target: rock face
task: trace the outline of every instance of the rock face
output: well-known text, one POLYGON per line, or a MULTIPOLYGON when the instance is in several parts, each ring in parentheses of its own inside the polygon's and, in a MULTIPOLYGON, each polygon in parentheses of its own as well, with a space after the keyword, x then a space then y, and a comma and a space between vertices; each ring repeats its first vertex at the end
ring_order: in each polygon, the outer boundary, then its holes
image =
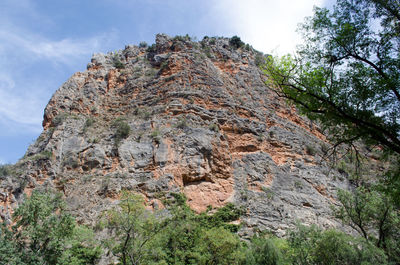
POLYGON ((220 207, 231 201, 247 211, 240 221, 243 225, 242 233, 246 234, 253 228, 268 229, 282 236, 298 220, 304 223, 316 223, 328 227, 341 225, 331 215, 330 207, 334 204, 338 188, 347 188, 348 184, 335 170, 331 170, 322 159, 327 143, 316 125, 299 115, 264 84, 265 77, 256 64, 263 56, 247 46, 237 49, 230 45, 228 38, 205 38, 200 42, 193 42, 184 37, 171 38, 165 35, 157 35, 156 44, 149 47, 126 46, 124 50, 114 53, 94 55, 85 72, 75 74, 56 91, 45 109, 42 134, 29 148, 24 158, 18 162, 16 176, 2 179, 0 189, 0 210, 3 219, 9 221, 11 211, 23 198, 22 193, 29 194, 33 188, 44 187, 56 189, 64 193, 69 207, 80 222, 94 224, 98 215, 118 201, 122 189, 142 192, 148 205, 156 208, 163 207, 159 196, 174 192, 182 192, 187 196, 189 205, 199 213, 209 206, 220 207))

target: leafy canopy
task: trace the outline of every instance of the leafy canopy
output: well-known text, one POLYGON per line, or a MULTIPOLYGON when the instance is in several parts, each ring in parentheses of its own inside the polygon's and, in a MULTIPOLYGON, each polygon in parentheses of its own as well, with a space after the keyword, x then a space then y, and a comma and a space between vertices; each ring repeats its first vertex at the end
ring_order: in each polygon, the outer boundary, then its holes
POLYGON ((367 144, 383 146, 386 151, 400 153, 400 87, 400 37, 399 33, 400 17, 400 6, 396 0, 338 0, 332 11, 324 8, 315 8, 313 17, 308 17, 300 29, 303 34, 305 44, 299 47, 296 56, 285 56, 281 58, 269 58, 264 66, 265 73, 270 77, 269 82, 280 96, 287 98, 296 103, 300 110, 312 119, 319 120, 337 142, 350 144, 359 139, 363 139, 367 144))
MULTIPOLYGON (((336 147, 344 143, 360 157, 355 143, 361 139, 367 146, 378 147, 374 150, 383 150, 389 166, 381 177, 369 182, 358 181, 353 192, 340 191, 338 198, 341 204, 336 212, 337 216, 357 230, 364 239, 385 251, 391 262, 398 263, 400 254, 398 241, 400 237, 399 225, 400 207, 400 44, 400 3, 396 0, 337 0, 332 10, 315 7, 314 16, 307 18, 300 28, 305 42, 298 49, 296 55, 287 55, 280 58, 269 57, 262 67, 269 78, 268 83, 278 95, 296 104, 300 111, 311 119, 319 121, 336 147)), ((305 251, 303 262, 307 263, 307 255, 305 251)), ((350 253, 343 247, 343 252, 350 253)))
POLYGON ((4 223, 0 224, 0 264, 20 265, 29 264, 56 264, 60 265, 65 264, 79 265, 86 264, 95 264, 101 255, 101 248, 93 238, 93 234, 91 230, 87 228, 77 226, 72 216, 67 213, 65 203, 62 199, 60 194, 56 193, 34 190, 31 196, 24 201, 15 211, 13 215, 15 224, 11 227, 6 227, 4 223))

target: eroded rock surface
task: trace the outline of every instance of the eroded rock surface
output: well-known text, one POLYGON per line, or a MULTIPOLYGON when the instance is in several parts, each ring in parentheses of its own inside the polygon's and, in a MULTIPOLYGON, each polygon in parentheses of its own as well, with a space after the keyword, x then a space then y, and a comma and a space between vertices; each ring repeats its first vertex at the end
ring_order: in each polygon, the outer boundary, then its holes
POLYGON ((199 43, 183 38, 171 38, 165 35, 157 35, 156 44, 148 49, 130 45, 120 52, 105 54, 95 54, 84 72, 75 74, 56 91, 45 109, 42 134, 18 163, 19 170, 16 175, 2 179, 0 190, 0 212, 3 219, 9 222, 12 209, 22 200, 24 192, 29 194, 33 188, 42 187, 56 189, 64 193, 69 206, 79 222, 94 224, 98 215, 117 202, 122 189, 137 191, 144 195, 148 204, 162 207, 159 196, 171 192, 184 192, 190 206, 199 213, 209 206, 220 207, 230 202, 244 208, 246 213, 241 220, 243 234, 250 233, 252 228, 267 229, 281 235, 298 220, 304 223, 317 223, 325 227, 340 226, 339 222, 332 217, 330 207, 336 203, 336 190, 348 187, 348 183, 322 160, 325 138, 314 123, 300 116, 264 84, 265 77, 256 64, 262 56, 250 47, 237 49, 231 46, 227 38, 206 38, 199 43), (121 124, 127 124, 131 131, 126 135, 119 131, 121 124))

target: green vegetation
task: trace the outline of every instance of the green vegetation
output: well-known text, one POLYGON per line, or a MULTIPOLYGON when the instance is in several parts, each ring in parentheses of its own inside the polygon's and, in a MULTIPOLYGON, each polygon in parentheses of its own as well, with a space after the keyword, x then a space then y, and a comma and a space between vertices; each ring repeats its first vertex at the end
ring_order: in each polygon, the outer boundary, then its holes
POLYGON ((362 237, 353 237, 335 230, 322 231, 315 226, 308 227, 300 225, 289 233, 287 239, 281 239, 269 234, 261 234, 252 238, 248 241, 241 241, 236 234, 240 226, 231 223, 245 213, 231 204, 216 210, 209 208, 205 213, 195 214, 188 206, 184 195, 175 192, 162 200, 168 210, 150 211, 145 208, 143 196, 123 190, 119 204, 103 214, 101 219, 96 227, 97 231, 107 229, 109 235, 101 242, 95 240, 93 230, 84 226, 78 226, 66 210, 60 194, 34 191, 16 211, 13 216, 15 223, 12 227, 0 226, 0 260, 6 264, 72 264, 76 265, 95 264, 107 248, 119 259, 120 264, 231 264, 250 265, 273 264, 305 264, 309 265, 330 264, 391 264, 384 251, 362 237))
POLYGON ((115 54, 113 57, 113 64, 115 68, 120 69, 125 69, 125 67, 124 63, 122 63, 118 55, 119 54, 115 54))
POLYGON ((269 58, 264 68, 266 73, 270 76, 270 85, 276 88, 276 92, 281 96, 289 99, 296 104, 301 111, 312 119, 318 120, 338 144, 339 142, 351 144, 361 139, 369 145, 382 145, 387 152, 400 153, 400 115, 400 52, 397 47, 399 43, 397 23, 400 11, 399 5, 392 1, 360 0, 353 1, 347 0, 338 0, 332 12, 324 8, 315 8, 313 17, 307 19, 301 28, 306 43, 298 50, 297 56, 285 56, 281 58, 269 58), (373 29, 369 26, 380 21, 380 26, 373 29))
POLYGON ((208 127, 209 127, 210 130, 215 132, 219 132, 219 128, 217 124, 213 123, 210 123, 208 127))
POLYGON ((179 117, 178 120, 177 125, 176 123, 175 127, 180 129, 184 129, 188 127, 188 123, 185 117, 179 117))
POLYGON ((144 107, 138 107, 134 109, 134 114, 138 116, 140 118, 145 120, 149 120, 150 119, 152 115, 152 111, 150 110, 148 109, 150 108, 144 107))
POLYGON ((166 60, 162 62, 160 66, 160 70, 158 71, 162 72, 166 69, 167 69, 169 64, 168 60, 166 60))
POLYGON ((2 164, 4 165, 0 165, 0 177, 4 176, 8 176, 12 174, 12 169, 11 171, 12 166, 8 164, 2 164))
POLYGON ((107 244, 114 254, 119 257, 122 264, 143 264, 144 260, 146 260, 151 253, 151 249, 149 247, 149 242, 160 229, 160 223, 155 219, 153 214, 145 210, 143 203, 143 198, 139 195, 124 192, 118 207, 115 208, 107 212, 106 217, 106 227, 114 232, 115 236, 108 240, 107 244))
POLYGON ((245 45, 245 43, 241 41, 240 37, 236 36, 234 36, 229 40, 229 44, 235 48, 237 49, 240 48, 245 45))
POLYGON ((156 46, 156 44, 152 44, 152 45, 147 47, 146 51, 149 53, 155 53, 157 51, 156 46))
POLYGON ((306 145, 306 152, 308 155, 312 155, 312 156, 316 154, 316 150, 313 146, 309 145, 306 145))
POLYGON ((120 144, 121 140, 125 139, 129 136, 131 129, 130 127, 123 118, 118 118, 113 122, 112 126, 114 127, 115 131, 114 139, 115 143, 118 146, 120 144))
POLYGON ((150 137, 156 144, 159 144, 161 141, 161 134, 158 128, 156 128, 151 132, 150 137))
POLYGON ((300 225, 298 225, 296 230, 290 232, 287 245, 283 244, 282 251, 284 255, 290 262, 289 264, 355 264, 387 264, 387 258, 383 251, 364 239, 350 236, 342 232, 334 230, 330 230, 322 231, 315 226, 307 227, 300 225))
POLYGON ((187 33, 185 36, 177 35, 172 39, 175 41, 191 41, 192 39, 187 33))
POLYGON ((90 118, 87 118, 83 127, 83 133, 86 133, 89 128, 95 123, 95 120, 93 118, 89 117, 90 118))
POLYGON ((141 48, 145 48, 149 46, 148 45, 147 42, 143 41, 139 43, 139 47, 141 48))
POLYGON ((260 66, 264 64, 265 62, 265 58, 261 53, 257 53, 255 57, 255 64, 258 66, 260 66))
POLYGON ((52 121, 52 125, 53 123, 54 127, 56 127, 60 125, 68 118, 69 114, 62 112, 58 114, 57 114, 52 121))
POLYGON ((51 159, 53 155, 52 151, 46 150, 45 150, 41 152, 40 153, 27 158, 34 161, 39 160, 46 160, 51 159))
MULTIPOLYGON (((362 239, 355 239, 336 231, 326 231, 315 240, 321 240, 321 245, 316 247, 306 246, 308 250, 318 250, 318 254, 309 259, 308 252, 296 264, 330 264, 328 260, 336 260, 340 264, 360 264, 364 262, 385 264, 384 256, 386 255, 390 264, 400 264, 400 184, 400 88, 400 58, 398 24, 400 17, 400 7, 396 1, 386 0, 338 0, 332 11, 324 8, 315 8, 313 17, 309 17, 301 27, 305 42, 299 49, 295 56, 289 55, 278 58, 268 57, 262 68, 269 77, 268 83, 278 94, 296 105, 300 111, 311 119, 319 122, 332 143, 332 148, 321 146, 325 157, 331 156, 335 161, 339 152, 342 160, 336 169, 355 186, 352 191, 339 191, 338 196, 340 206, 334 210, 336 216, 359 232, 362 239), (388 166, 376 174, 365 169, 370 158, 361 146, 369 150, 376 159, 388 166), (379 154, 372 150, 380 150, 379 154), (351 245, 359 247, 354 249, 351 245)), ((307 153, 314 153, 307 146, 307 153)))
POLYGON ((93 240, 93 235, 88 228, 77 226, 73 218, 66 211, 65 204, 61 199, 61 195, 48 192, 44 192, 34 191, 31 196, 24 201, 21 206, 14 211, 13 218, 15 224, 8 228, 3 223, 0 229, 0 259, 3 264, 77 264, 95 264, 95 262, 100 256, 102 252, 100 246, 93 240))
POLYGON ((336 216, 355 229, 366 240, 380 248, 385 250, 391 261, 398 263, 400 262, 400 214, 398 209, 390 196, 381 190, 383 188, 380 184, 367 187, 361 186, 357 188, 352 192, 346 191, 339 191, 338 196, 341 206, 335 210, 336 216))

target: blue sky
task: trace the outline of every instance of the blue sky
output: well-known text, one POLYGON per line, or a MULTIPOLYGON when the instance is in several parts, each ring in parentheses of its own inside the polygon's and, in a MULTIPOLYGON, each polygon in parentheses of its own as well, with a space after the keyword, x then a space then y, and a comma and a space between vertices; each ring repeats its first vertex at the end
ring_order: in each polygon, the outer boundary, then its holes
POLYGON ((312 14, 313 5, 322 6, 328 1, 320 0, 198 0, 150 0, 144 1, 124 0, 0 0, 0 163, 14 163, 23 156, 27 148, 38 136, 42 130, 41 124, 44 108, 54 92, 75 72, 84 71, 93 53, 119 50, 128 44, 137 44, 142 41, 152 44, 156 33, 165 33, 172 36, 188 34, 199 39, 205 36, 240 36, 242 40, 263 52, 279 54, 290 52, 300 40, 295 31, 298 23, 303 21, 304 17, 312 14))

